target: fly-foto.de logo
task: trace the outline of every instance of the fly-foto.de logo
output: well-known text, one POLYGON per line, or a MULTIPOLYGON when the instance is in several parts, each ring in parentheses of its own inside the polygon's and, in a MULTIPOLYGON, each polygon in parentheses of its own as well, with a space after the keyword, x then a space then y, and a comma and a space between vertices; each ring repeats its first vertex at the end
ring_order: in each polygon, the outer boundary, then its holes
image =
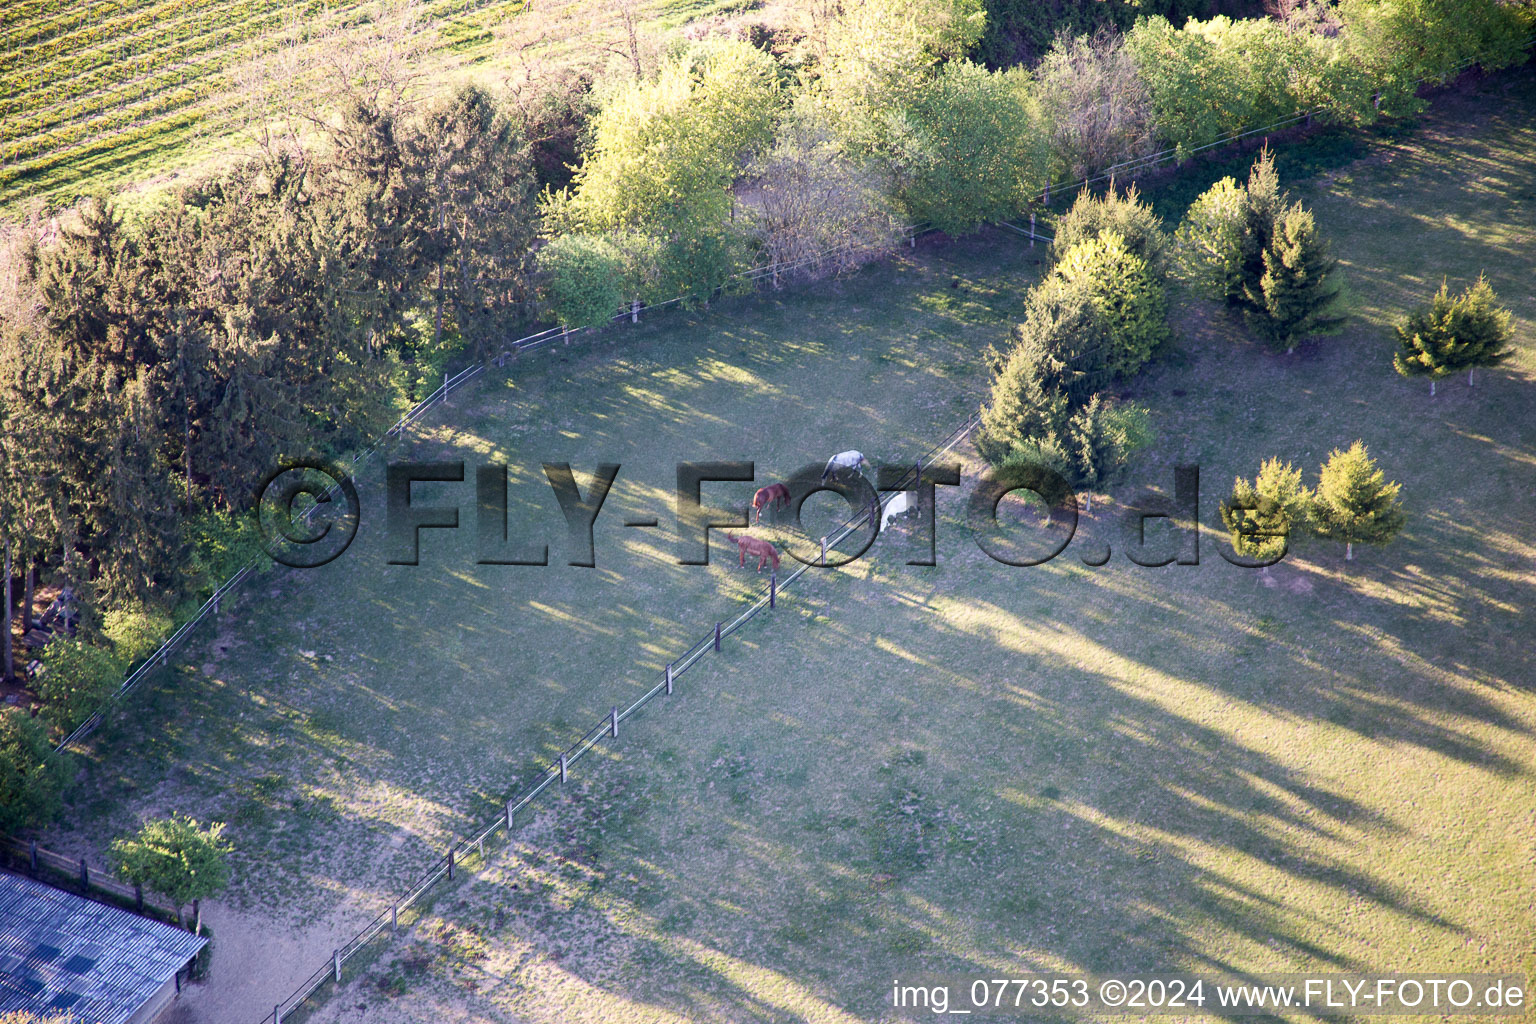
MULTIPOLYGON (((935 566, 939 488, 960 488, 963 476, 957 463, 875 465, 855 450, 804 467, 785 479, 762 482, 752 461, 690 461, 677 463, 672 514, 677 562, 684 565, 709 565, 712 530, 721 531, 740 564, 777 565, 781 552, 806 565, 840 567, 861 558, 890 523, 899 519, 917 549, 907 565, 935 566), (822 492, 838 496, 848 507, 844 519, 825 534, 813 535, 802 522, 807 500, 822 492)), ((521 536, 509 528, 508 465, 496 461, 476 466, 460 461, 394 461, 385 471, 386 561, 393 565, 420 565, 422 530, 474 529, 477 565, 549 566, 548 536, 537 530, 521 536), (461 502, 427 501, 414 491, 417 485, 466 485, 461 502), (471 517, 460 514, 469 498, 474 499, 471 517)), ((964 508, 964 525, 981 551, 1000 564, 1023 567, 1045 564, 1065 552, 1078 532, 1078 497, 1065 478, 1047 466, 1023 464, 986 470, 972 481, 964 508)), ((256 518, 264 549, 278 563, 307 569, 333 561, 355 538, 362 509, 351 478, 317 461, 291 463, 268 475, 257 495, 256 518)), ((1124 509, 1121 549, 1127 561, 1142 567, 1200 564, 1200 492, 1198 466, 1175 468, 1172 499, 1151 494, 1124 509)), ((588 568, 598 565, 594 528, 622 468, 615 462, 595 465, 582 486, 570 463, 540 463, 567 530, 567 565, 588 568)), ((1285 553, 1261 562, 1242 559, 1217 546, 1222 558, 1237 567, 1258 568, 1279 562, 1285 553)), ((1080 553, 1084 565, 1103 566, 1113 557, 1110 545, 1080 553)), ((624 518, 625 528, 659 529, 660 514, 624 518)))

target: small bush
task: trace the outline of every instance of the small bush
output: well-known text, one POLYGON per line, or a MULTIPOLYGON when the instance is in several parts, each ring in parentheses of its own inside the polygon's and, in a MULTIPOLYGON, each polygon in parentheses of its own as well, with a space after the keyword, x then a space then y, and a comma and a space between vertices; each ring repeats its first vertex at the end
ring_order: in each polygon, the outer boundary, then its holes
POLYGON ((109 611, 104 617, 102 633, 111 642, 113 653, 120 664, 133 665, 154 651, 171 631, 172 623, 171 617, 160 612, 137 609, 109 611))
POLYGON ((67 766, 61 757, 49 757, 51 748, 44 722, 19 708, 0 708, 0 832, 8 833, 45 823, 57 814, 67 766))
POLYGON ((41 658, 44 668, 34 687, 45 703, 47 716, 54 724, 67 731, 74 729, 102 704, 120 683, 124 665, 112 651, 92 644, 83 639, 62 637, 49 642, 41 658))

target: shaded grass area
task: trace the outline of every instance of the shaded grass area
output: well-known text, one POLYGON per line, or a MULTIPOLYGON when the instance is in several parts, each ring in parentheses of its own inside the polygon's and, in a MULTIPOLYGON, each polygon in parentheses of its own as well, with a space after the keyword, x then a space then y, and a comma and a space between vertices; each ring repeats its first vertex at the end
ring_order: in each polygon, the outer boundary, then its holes
MULTIPOLYGON (((353 548, 321 570, 274 570, 227 606, 217 635, 206 635, 94 738, 67 817, 77 830, 52 839, 93 853, 145 816, 181 810, 228 822, 237 847, 235 901, 307 915, 345 901, 375 907, 438 856, 450 837, 498 808, 514 782, 526 778, 615 704, 626 704, 652 684, 663 665, 752 597, 767 577, 737 566, 736 551, 716 533, 713 566, 679 566, 672 530, 677 461, 755 459, 759 483, 706 484, 705 501, 741 510, 756 487, 855 445, 877 459, 909 459, 965 418, 979 383, 982 350, 1002 333, 1042 251, 989 235, 948 246, 925 245, 849 279, 788 292, 725 299, 710 311, 667 315, 529 354, 455 394, 444 425, 414 438, 391 458, 465 461, 465 483, 416 485, 413 502, 458 507, 461 529, 421 531, 418 566, 389 564, 380 462, 362 479, 362 526, 353 548), (495 459, 509 464, 510 529, 514 539, 549 545, 549 567, 476 565, 475 469, 495 459), (540 464, 570 461, 584 489, 597 462, 616 462, 622 469, 596 525, 597 568, 571 568, 566 527, 540 464), (658 516, 657 529, 625 528, 626 519, 658 516)), ((844 513, 820 499, 806 504, 806 523, 814 534, 844 513)))
MULTIPOLYGON (((1181 346, 1130 389, 1152 408, 1160 441, 1113 503, 1097 506, 1062 557, 1035 569, 1004 568, 980 554, 965 533, 961 494, 941 498, 939 567, 912 569, 890 537, 855 567, 819 576, 636 722, 599 766, 586 768, 513 854, 416 929, 404 957, 353 984, 321 1020, 886 1021, 890 980, 935 970, 1001 976, 1030 971, 1536 971, 1530 900, 1536 832, 1536 709, 1527 649, 1536 575, 1531 496, 1536 485, 1536 344, 1527 192, 1536 178, 1536 114, 1527 79, 1495 106, 1476 93, 1437 106, 1412 141, 1291 187, 1314 208, 1347 267, 1353 318, 1346 333, 1275 358, 1214 308, 1183 296, 1177 304, 1181 346), (1410 526, 1395 544, 1344 564, 1338 545, 1311 542, 1266 574, 1222 562, 1216 502, 1234 476, 1277 454, 1307 469, 1359 436, 1402 488, 1410 526), (1462 282, 1485 270, 1516 315, 1519 355, 1509 366, 1438 393, 1392 373, 1389 324, 1447 276, 1462 282), (1136 567, 1125 558, 1135 528, 1125 517, 1171 491, 1173 465, 1200 465, 1205 532, 1199 566, 1136 567), (1108 565, 1087 567, 1109 545, 1108 565)), ((1148 544, 1173 554, 1167 523, 1152 525, 1148 544)))

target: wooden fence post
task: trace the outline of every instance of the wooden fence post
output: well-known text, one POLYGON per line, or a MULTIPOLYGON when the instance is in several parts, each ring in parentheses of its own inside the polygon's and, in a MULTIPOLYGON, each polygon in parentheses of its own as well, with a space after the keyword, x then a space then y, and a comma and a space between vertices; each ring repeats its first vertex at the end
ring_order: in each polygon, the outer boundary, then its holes
POLYGON ((280 1004, 275 1004, 274 1009, 273 1018, 274 1024, 281 1024, 282 1019, 281 1016, 281 1008, 280 1004))
POLYGON ((454 850, 451 846, 447 853, 447 878, 450 882, 454 879, 455 861, 455 855, 454 850))
POLYGON ((83 891, 88 891, 89 887, 89 870, 86 860, 83 856, 80 861, 80 883, 83 891))
POLYGON ((1036 215, 1032 212, 1030 215, 1030 246, 1032 249, 1035 245, 1036 225, 1036 215))
POLYGON ((513 824, 514 806, 513 801, 509 799, 506 803, 506 825, 509 835, 509 842, 513 824))
POLYGON ((826 567, 827 553, 827 542, 825 537, 820 538, 820 564, 822 567, 826 567))
POLYGON ((335 981, 339 984, 341 980, 341 957, 339 949, 333 952, 333 968, 335 981))
POLYGON ((776 602, 776 571, 771 571, 770 578, 770 588, 769 592, 770 604, 770 609, 774 609, 776 602))
POLYGON ((391 931, 398 931, 398 904, 396 904, 391 906, 391 931))
POLYGON ((619 722, 617 706, 611 707, 610 722, 610 736, 617 739, 619 722))
POLYGON ((560 780, 563 785, 568 781, 568 755, 565 753, 561 753, 559 762, 560 780))
POLYGON ((31 871, 34 877, 38 874, 39 867, 38 847, 34 839, 30 844, 30 853, 31 871))
POLYGON ((673 694, 674 676, 674 669, 672 663, 667 663, 665 670, 665 692, 669 695, 673 694))
POLYGON ((713 649, 718 653, 721 649, 721 623, 717 621, 714 630, 713 649))

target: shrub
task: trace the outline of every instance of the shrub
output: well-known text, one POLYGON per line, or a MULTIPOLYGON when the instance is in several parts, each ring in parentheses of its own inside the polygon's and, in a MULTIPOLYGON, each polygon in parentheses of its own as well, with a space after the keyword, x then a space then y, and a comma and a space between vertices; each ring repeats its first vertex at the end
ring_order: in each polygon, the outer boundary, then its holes
POLYGON ((252 517, 238 512, 212 509, 184 521, 184 534, 190 549, 189 561, 185 571, 192 583, 191 590, 202 595, 210 594, 247 564, 254 561, 264 567, 270 567, 271 561, 261 544, 252 517))
POLYGON ((691 307, 708 303, 715 293, 728 287, 734 275, 746 266, 746 245, 744 237, 726 224, 701 224, 688 231, 676 233, 662 245, 656 269, 657 289, 669 298, 682 297, 685 305, 691 307))
POLYGON ((1275 120, 1297 109, 1289 90, 1292 62, 1285 27, 1268 19, 1231 19, 1220 16, 1205 22, 1191 20, 1178 30, 1161 16, 1140 20, 1126 37, 1126 45, 1151 95, 1154 121, 1164 139, 1175 146, 1181 158, 1231 132, 1275 120))
POLYGON ((121 609, 107 612, 103 620, 102 633, 111 643, 116 660, 124 665, 132 665, 152 653, 171 632, 173 623, 171 617, 161 612, 141 609, 121 609))
POLYGON ((610 242, 600 236, 569 234, 555 238, 538 253, 538 266, 542 274, 544 295, 560 324, 567 330, 602 325, 615 315, 624 299, 625 270, 621 255, 610 242))
POLYGON ((894 119, 893 162, 901 201, 912 221, 925 222, 949 234, 973 231, 984 221, 1013 217, 1046 182, 1046 150, 1033 108, 1027 74, 1019 69, 994 73, 964 60, 948 64, 911 102, 906 118, 894 119))
POLYGON ((59 757, 49 758, 51 749, 44 722, 20 708, 0 707, 0 832, 10 833, 47 822, 57 814, 65 778, 65 764, 59 757))
POLYGON ((1529 8, 1496 0, 1341 0, 1337 10, 1347 29, 1350 56, 1379 85, 1382 111, 1397 114, 1417 112, 1424 104, 1415 96, 1420 79, 1436 84, 1445 81, 1473 62, 1489 71, 1523 62, 1527 58, 1522 45, 1530 35, 1529 8))
POLYGON ((701 43, 668 62, 654 80, 629 81, 612 92, 592 122, 592 145, 574 177, 571 191, 553 192, 546 206, 546 223, 554 231, 600 231, 632 227, 685 229, 697 223, 719 223, 728 216, 731 201, 727 189, 742 155, 767 143, 780 101, 776 68, 772 57, 741 41, 717 39, 701 43))
POLYGON ((44 668, 34 687, 44 702, 49 720, 67 732, 79 725, 107 699, 120 683, 124 665, 113 653, 79 638, 59 637, 47 644, 41 658, 44 668))
POLYGON ((810 104, 803 104, 781 123, 772 149, 758 158, 748 171, 756 189, 746 211, 756 240, 774 271, 775 284, 783 267, 789 272, 808 277, 854 268, 894 246, 898 224, 885 175, 878 172, 873 161, 855 161, 840 151, 829 127, 810 104))
POLYGON ((1060 35, 1036 71, 1043 123, 1050 139, 1055 173, 1084 179, 1111 165, 1148 155, 1156 149, 1151 97, 1132 56, 1119 35, 1103 30, 1091 36, 1060 35))

